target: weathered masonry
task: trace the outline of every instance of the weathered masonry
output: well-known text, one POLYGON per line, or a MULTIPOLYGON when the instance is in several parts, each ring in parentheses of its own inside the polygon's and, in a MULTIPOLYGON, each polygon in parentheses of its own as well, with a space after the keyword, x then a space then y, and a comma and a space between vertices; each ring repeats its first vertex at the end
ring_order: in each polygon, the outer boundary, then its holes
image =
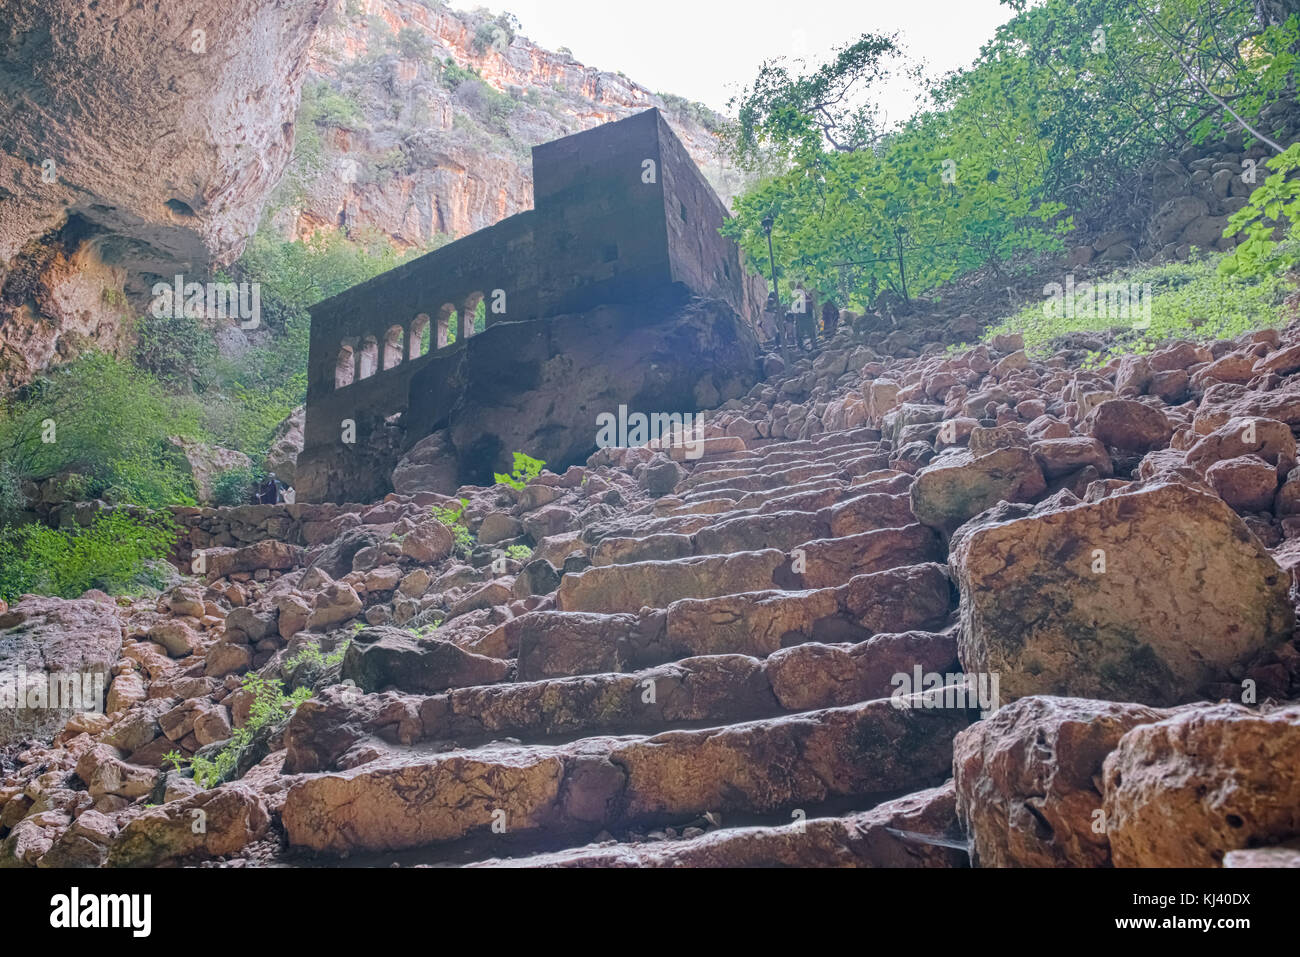
POLYGON ((299 460, 299 500, 319 500, 347 494, 347 484, 329 479, 332 471, 356 472, 339 459, 357 455, 384 421, 399 421, 406 448, 437 428, 450 411, 446 397, 470 386, 442 373, 457 366, 442 360, 464 349, 472 336, 492 336, 494 326, 583 313, 600 305, 648 302, 669 291, 726 301, 738 315, 752 322, 762 305, 762 282, 746 277, 737 246, 717 233, 728 213, 656 108, 625 119, 533 148, 534 208, 452 243, 313 307, 304 449, 299 460), (411 409, 421 422, 393 419, 411 409), (354 423, 354 435, 344 435, 348 423, 354 423))

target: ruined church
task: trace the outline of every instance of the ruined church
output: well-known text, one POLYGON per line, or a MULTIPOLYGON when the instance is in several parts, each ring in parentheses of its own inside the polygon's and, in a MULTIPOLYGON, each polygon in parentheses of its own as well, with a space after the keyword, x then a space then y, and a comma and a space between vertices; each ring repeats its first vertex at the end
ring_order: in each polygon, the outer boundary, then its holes
MULTIPOLYGON (((564 350, 557 339, 594 320, 582 340, 616 352, 632 332, 674 315, 692 299, 732 312, 737 322, 714 339, 723 355, 685 357, 703 375, 714 360, 739 371, 719 388, 734 393, 754 355, 752 329, 766 293, 762 281, 746 272, 738 247, 718 231, 729 214, 657 108, 533 148, 534 209, 510 217, 312 307, 305 446, 299 460, 299 501, 346 501, 389 490, 387 474, 397 456, 437 430, 455 426, 456 409, 481 400, 510 404, 510 390, 542 387, 540 367, 564 350), (564 332, 553 329, 556 317, 563 317, 564 332)), ((573 409, 567 420, 540 424, 545 433, 515 438, 547 447, 510 449, 506 440, 460 425, 456 478, 480 478, 515 450, 577 458, 595 449, 594 409, 573 409)), ((698 411, 698 397, 722 399, 714 385, 624 390, 614 381, 596 402, 630 401, 657 411, 698 411)), ((614 376, 574 358, 571 376, 614 376)))

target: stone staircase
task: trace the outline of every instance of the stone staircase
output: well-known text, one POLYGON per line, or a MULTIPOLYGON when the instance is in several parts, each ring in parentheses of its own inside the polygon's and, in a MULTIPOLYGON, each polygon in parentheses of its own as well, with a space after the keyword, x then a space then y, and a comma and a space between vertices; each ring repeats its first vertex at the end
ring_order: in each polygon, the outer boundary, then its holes
POLYGON ((347 687, 332 687, 300 707, 287 730, 284 774, 308 774, 290 788, 281 814, 290 847, 324 855, 416 851, 415 861, 468 863, 549 866, 819 865, 964 866, 964 851, 907 836, 953 834, 952 738, 975 717, 964 709, 903 708, 891 699, 897 673, 957 672, 953 590, 943 564, 947 552, 935 532, 914 522, 908 502, 909 473, 889 469, 889 447, 875 430, 862 428, 714 452, 692 463, 672 493, 620 517, 582 529, 587 568, 563 576, 548 606, 511 617, 474 642, 473 652, 514 662, 514 681, 418 695, 398 689, 368 695, 347 687))

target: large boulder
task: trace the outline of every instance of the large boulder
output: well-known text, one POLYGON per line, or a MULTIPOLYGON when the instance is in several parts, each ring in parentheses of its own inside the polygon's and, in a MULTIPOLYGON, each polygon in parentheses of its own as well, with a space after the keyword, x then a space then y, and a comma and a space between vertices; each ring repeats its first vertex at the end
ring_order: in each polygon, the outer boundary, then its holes
POLYGON ((70 600, 27 596, 0 615, 0 746, 29 737, 48 738, 79 711, 102 711, 111 677, 109 673, 118 659, 124 635, 114 605, 90 600, 70 600))
POLYGON ((451 642, 438 639, 418 639, 410 633, 393 627, 377 627, 360 631, 350 644, 343 660, 341 678, 350 679, 367 692, 375 692, 390 688, 413 692, 437 693, 451 688, 494 683, 504 680, 510 669, 507 662, 465 651, 451 642))
POLYGON ((1295 616, 1288 596, 1289 578, 1231 509, 1216 497, 1176 484, 1163 484, 1078 505, 980 525, 958 536, 950 561, 961 590, 961 659, 966 672, 999 672, 1003 698, 1047 694, 1133 701, 1160 706, 1195 700, 1208 683, 1232 679, 1256 655, 1290 638, 1295 616))
POLYGON ((958 734, 954 741, 954 769, 958 814, 972 840, 974 863, 986 867, 1097 867, 1110 865, 1110 851, 1103 819, 1100 780, 1103 762, 1126 732, 1139 724, 1159 721, 1169 713, 1141 705, 1072 698, 1033 696, 1016 701, 958 734))
POLYGON ((1300 707, 1294 706, 1265 713, 1235 704, 1206 705, 1129 731, 1104 763, 1105 815, 1115 865, 1129 867, 1211 867, 1221 865, 1226 854, 1234 850, 1280 843, 1300 833, 1300 707))

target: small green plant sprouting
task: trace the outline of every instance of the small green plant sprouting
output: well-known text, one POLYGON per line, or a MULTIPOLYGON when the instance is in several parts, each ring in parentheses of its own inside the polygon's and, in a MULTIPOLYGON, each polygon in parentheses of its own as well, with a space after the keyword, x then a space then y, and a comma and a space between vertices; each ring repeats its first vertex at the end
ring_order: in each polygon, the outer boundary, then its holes
POLYGON ((195 782, 205 789, 214 787, 226 780, 236 767, 241 753, 252 741, 256 733, 269 724, 287 717, 300 704, 312 696, 311 688, 300 688, 286 696, 283 691, 283 683, 277 679, 266 679, 254 673, 245 677, 242 688, 255 696, 245 725, 234 730, 228 743, 211 759, 196 755, 191 761, 195 782))
POLYGON ((174 749, 165 754, 163 757, 164 764, 171 763, 173 770, 180 771, 189 764, 190 759, 186 757, 178 751, 174 749))
POLYGON ((453 534, 454 545, 458 553, 464 554, 470 552, 474 545, 474 537, 464 521, 464 513, 469 503, 468 498, 461 498, 459 508, 433 506, 431 510, 433 518, 448 528, 453 534))
POLYGON ((530 482, 538 476, 545 465, 545 461, 532 458, 522 452, 514 452, 513 456, 514 468, 511 476, 500 473, 494 473, 494 478, 497 483, 507 485, 517 490, 521 490, 530 482))
POLYGON ((533 550, 527 546, 521 545, 513 545, 505 548, 505 553, 508 558, 515 561, 525 562, 531 557, 533 550))
MULTIPOLYGON (((351 642, 349 638, 333 651, 327 654, 323 653, 319 644, 314 642, 306 644, 293 656, 284 662, 281 671, 288 672, 295 671, 304 664, 310 664, 320 668, 326 668, 341 663, 351 642)), ((355 631, 360 631, 363 626, 358 622, 355 631)))

